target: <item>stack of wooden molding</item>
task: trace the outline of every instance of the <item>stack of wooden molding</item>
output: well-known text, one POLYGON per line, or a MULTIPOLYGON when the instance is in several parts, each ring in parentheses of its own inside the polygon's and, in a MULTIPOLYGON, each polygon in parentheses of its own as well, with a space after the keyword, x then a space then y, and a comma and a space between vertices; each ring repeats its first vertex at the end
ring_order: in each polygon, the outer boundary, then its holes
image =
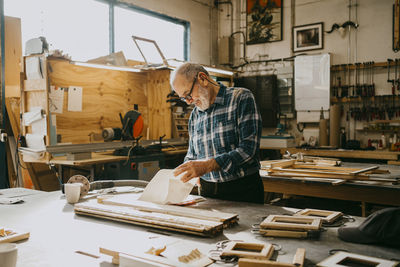
POLYGON ((296 160, 277 160, 273 161, 261 161, 261 169, 267 171, 269 176, 285 177, 302 178, 300 177, 315 178, 320 178, 335 179, 332 184, 336 185, 351 181, 367 181, 388 182, 394 184, 398 183, 398 179, 394 178, 381 177, 371 176, 374 174, 388 174, 389 170, 378 170, 379 166, 373 166, 366 168, 354 168, 334 166, 327 164, 309 163, 296 160))
POLYGON ((121 195, 108 197, 98 197, 97 201, 94 200, 83 203, 75 204, 74 209, 76 214, 85 215, 107 219, 156 228, 169 230, 204 236, 214 236, 220 234, 224 228, 237 223, 238 219, 238 214, 226 213, 179 206, 165 205, 156 204, 137 200, 132 198, 132 194, 121 195))

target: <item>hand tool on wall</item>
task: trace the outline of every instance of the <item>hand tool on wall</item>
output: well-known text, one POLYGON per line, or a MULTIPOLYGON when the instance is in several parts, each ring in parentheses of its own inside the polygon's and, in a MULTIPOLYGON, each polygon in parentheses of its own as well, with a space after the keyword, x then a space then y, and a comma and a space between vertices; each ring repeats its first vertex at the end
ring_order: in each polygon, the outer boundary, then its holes
POLYGON ((337 79, 336 81, 337 77, 336 78, 337 74, 337 70, 335 70, 334 72, 333 70, 332 79, 332 93, 333 97, 338 97, 337 87, 336 82, 337 84, 337 79))
POLYGON ((366 90, 367 92, 366 87, 367 87, 366 84, 365 72, 366 68, 366 62, 361 63, 363 64, 363 82, 361 88, 362 86, 362 96, 365 97, 366 95, 366 90))
POLYGON ((348 65, 344 64, 342 66, 341 64, 343 71, 343 78, 342 83, 343 81, 342 88, 342 97, 347 97, 348 95, 348 91, 347 74, 347 70, 346 66, 348 65))
POLYGON ((392 94, 394 97, 395 93, 395 85, 394 80, 391 80, 390 77, 390 67, 393 61, 392 59, 387 59, 387 64, 388 76, 387 81, 388 83, 392 83, 392 94))
POLYGON ((353 88, 351 84, 351 65, 353 64, 347 64, 347 75, 348 81, 347 79, 348 91, 348 95, 350 96, 354 96, 353 92, 353 88))
POLYGON ((374 75, 374 70, 375 62, 373 61, 371 62, 372 70, 371 68, 372 74, 371 73, 372 77, 372 89, 371 96, 375 96, 376 94, 375 90, 374 75))
POLYGON ((400 59, 395 59, 395 77, 394 82, 396 85, 397 91, 399 91, 400 90, 400 86, 398 74, 398 67, 400 66, 398 66, 400 59))
POLYGON ((357 96, 361 96, 361 90, 359 81, 360 71, 360 64, 362 63, 355 63, 355 72, 356 80, 355 84, 356 90, 356 94, 357 96))

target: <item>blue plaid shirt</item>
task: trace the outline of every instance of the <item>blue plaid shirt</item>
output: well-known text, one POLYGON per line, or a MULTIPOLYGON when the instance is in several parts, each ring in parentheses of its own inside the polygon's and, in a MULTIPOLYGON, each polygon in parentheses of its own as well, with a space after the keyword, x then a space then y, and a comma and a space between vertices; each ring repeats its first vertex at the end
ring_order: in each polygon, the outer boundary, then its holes
POLYGON ((259 158, 259 152, 260 138, 262 129, 261 122, 261 117, 257 109, 253 94, 248 89, 242 88, 228 88, 221 84, 214 103, 207 110, 202 111, 195 107, 192 112, 189 121, 188 128, 190 137, 188 150, 185 160, 207 159, 214 158, 220 167, 220 171, 215 171, 205 174, 201 178, 208 181, 221 182, 232 180, 258 172, 260 167, 259 158))

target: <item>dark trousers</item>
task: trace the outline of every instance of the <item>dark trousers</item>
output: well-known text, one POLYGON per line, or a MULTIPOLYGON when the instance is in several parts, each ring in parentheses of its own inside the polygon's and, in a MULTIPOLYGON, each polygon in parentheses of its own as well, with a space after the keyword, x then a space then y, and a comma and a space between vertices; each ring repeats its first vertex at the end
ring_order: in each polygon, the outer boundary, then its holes
POLYGON ((261 178, 258 171, 257 173, 240 178, 230 181, 217 183, 215 182, 206 181, 200 178, 200 192, 201 196, 220 199, 234 201, 247 202, 263 204, 264 202, 264 190, 261 178))

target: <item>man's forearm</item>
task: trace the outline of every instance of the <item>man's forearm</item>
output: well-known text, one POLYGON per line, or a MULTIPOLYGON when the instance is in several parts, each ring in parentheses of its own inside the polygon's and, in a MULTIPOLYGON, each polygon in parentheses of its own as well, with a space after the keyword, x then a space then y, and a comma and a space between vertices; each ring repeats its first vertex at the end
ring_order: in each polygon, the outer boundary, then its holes
POLYGON ((213 158, 212 158, 208 160, 207 161, 209 167, 209 171, 207 172, 217 171, 221 168, 220 167, 216 160, 213 158))

